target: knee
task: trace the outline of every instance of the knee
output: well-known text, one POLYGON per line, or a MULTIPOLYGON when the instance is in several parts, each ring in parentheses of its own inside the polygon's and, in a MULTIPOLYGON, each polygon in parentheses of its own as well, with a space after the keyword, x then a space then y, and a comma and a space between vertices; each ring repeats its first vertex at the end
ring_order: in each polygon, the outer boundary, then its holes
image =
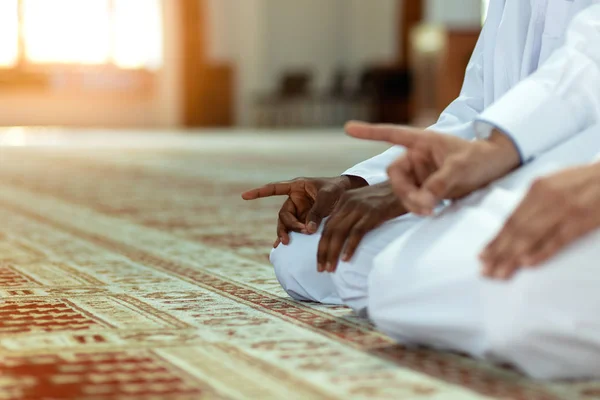
POLYGON ((298 270, 301 265, 298 258, 301 254, 293 245, 285 246, 280 244, 277 248, 273 249, 270 255, 270 260, 274 268, 274 271, 277 279, 287 294, 294 299, 299 301, 308 300, 301 296, 295 288, 299 285, 297 281, 301 274, 300 274, 298 270))
POLYGON ((528 314, 531 310, 512 307, 508 307, 503 310, 503 314, 496 315, 496 322, 487 325, 485 337, 485 356, 492 361, 511 365, 529 376, 538 379, 546 379, 563 378, 565 371, 564 365, 565 359, 557 358, 552 345, 548 341, 550 332, 535 322, 536 317, 528 314))
POLYGON ((342 301, 360 315, 366 311, 368 298, 368 279, 371 265, 363 265, 355 261, 348 263, 340 263, 337 270, 331 277, 337 293, 342 301))
MULTIPOLYGON (((593 332, 595 313, 586 312, 586 306, 577 305, 572 296, 567 300, 561 292, 573 293, 586 288, 560 288, 560 279, 544 269, 525 273, 510 283, 501 299, 495 299, 488 303, 495 305, 486 309, 486 333, 487 353, 492 360, 511 364, 533 378, 542 379, 576 379, 597 377, 600 369, 598 332, 593 332)), ((590 298, 584 294, 579 300, 590 298)))
POLYGON ((389 272, 384 259, 385 254, 382 254, 374 259, 372 270, 367 280, 368 289, 369 295, 367 303, 367 311, 369 318, 377 327, 381 331, 397 339, 398 335, 400 321, 398 321, 397 315, 392 308, 399 306, 397 297, 399 293, 398 288, 394 288, 395 281, 389 272))
MULTIPOLYGON (((380 293, 373 293, 369 288, 369 279, 375 267, 376 261, 380 254, 384 253, 387 247, 400 236, 402 236, 414 223, 407 218, 401 217, 395 221, 387 224, 372 231, 364 237, 356 251, 350 262, 341 262, 332 278, 338 294, 345 304, 354 309, 358 314, 363 315, 367 312, 369 297, 373 294, 377 296, 380 293)), ((374 280, 378 280, 376 272, 374 280)))
POLYGON ((300 301, 307 301, 316 300, 309 297, 307 293, 307 289, 311 284, 312 275, 316 274, 316 249, 311 252, 310 245, 310 238, 304 235, 293 233, 290 236, 290 244, 286 246, 281 244, 271 251, 270 260, 274 268, 275 274, 282 287, 291 298, 300 301))

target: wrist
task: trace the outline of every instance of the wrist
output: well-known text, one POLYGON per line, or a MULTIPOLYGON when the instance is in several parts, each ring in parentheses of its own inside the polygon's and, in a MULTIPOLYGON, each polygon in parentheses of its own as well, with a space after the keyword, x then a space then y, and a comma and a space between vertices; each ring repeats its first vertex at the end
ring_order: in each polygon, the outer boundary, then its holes
POLYGON ((589 169, 591 170, 594 175, 598 177, 598 181, 600 181, 600 161, 597 161, 589 165, 589 169))
POLYGON ((348 175, 343 175, 340 177, 342 184, 346 190, 350 190, 357 189, 363 187, 369 186, 368 182, 365 179, 358 176, 348 175))
POLYGON ((501 163, 508 171, 515 169, 521 165, 521 158, 520 153, 513 140, 506 134, 496 129, 494 129, 491 135, 486 141, 492 145, 492 152, 495 157, 494 159, 501 163))

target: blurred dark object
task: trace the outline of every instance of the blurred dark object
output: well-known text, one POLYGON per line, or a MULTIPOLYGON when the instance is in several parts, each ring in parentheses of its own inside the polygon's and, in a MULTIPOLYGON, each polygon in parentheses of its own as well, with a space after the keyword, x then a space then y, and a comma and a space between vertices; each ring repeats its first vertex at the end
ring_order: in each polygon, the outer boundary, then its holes
POLYGON ((255 103, 256 112, 255 123, 258 127, 316 127, 339 126, 351 119, 376 122, 393 123, 407 123, 410 119, 410 99, 412 88, 411 74, 407 68, 395 66, 374 66, 364 70, 353 83, 348 71, 342 68, 335 70, 327 87, 320 93, 314 90, 312 84, 312 74, 308 71, 290 71, 282 75, 274 92, 257 96, 255 103))
POLYGON ((285 99, 305 97, 309 97, 311 93, 312 74, 308 71, 297 71, 295 72, 291 72, 283 75, 280 81, 279 90, 279 96, 281 99, 285 99))
POLYGON ((330 97, 335 98, 343 98, 347 95, 348 91, 349 78, 348 74, 346 70, 340 68, 335 71, 332 77, 331 83, 328 92, 330 97))
POLYGON ((412 76, 409 70, 406 68, 395 66, 387 67, 373 67, 365 70, 362 76, 359 91, 359 97, 366 99, 369 104, 370 111, 370 119, 377 122, 386 123, 408 123, 410 120, 410 100, 412 92, 412 76))
POLYGON ((260 94, 255 101, 255 125, 259 127, 294 127, 307 125, 307 114, 310 114, 313 101, 312 84, 313 77, 311 71, 301 70, 285 72, 280 78, 274 92, 265 94, 260 94))

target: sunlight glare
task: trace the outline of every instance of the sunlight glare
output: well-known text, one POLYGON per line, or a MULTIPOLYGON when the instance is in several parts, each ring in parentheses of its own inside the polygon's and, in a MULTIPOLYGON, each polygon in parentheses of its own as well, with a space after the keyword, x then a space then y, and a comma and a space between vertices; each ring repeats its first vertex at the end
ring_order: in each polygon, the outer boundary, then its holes
POLYGON ((15 65, 18 59, 18 13, 17 0, 0 0, 0 67, 10 67, 15 65))
POLYGON ((162 65, 162 47, 163 39, 160 0, 115 0, 115 38, 114 61, 120 68, 134 68, 147 67, 154 70, 162 65))
POLYGON ((29 60, 34 62, 51 63, 72 63, 95 64, 108 62, 109 56, 109 12, 106 0, 52 0, 24 0, 24 24, 26 53, 29 60))
POLYGON ((0 130, 0 147, 4 146, 9 147, 16 147, 25 146, 27 143, 27 136, 25 128, 21 127, 11 127, 4 129, 0 130))
POLYGON ((121 68, 159 68, 162 63, 162 23, 161 0, 113 0, 115 14, 111 17, 109 0, 23 0, 25 41, 27 59, 36 63, 61 63, 104 64, 111 61, 121 68))

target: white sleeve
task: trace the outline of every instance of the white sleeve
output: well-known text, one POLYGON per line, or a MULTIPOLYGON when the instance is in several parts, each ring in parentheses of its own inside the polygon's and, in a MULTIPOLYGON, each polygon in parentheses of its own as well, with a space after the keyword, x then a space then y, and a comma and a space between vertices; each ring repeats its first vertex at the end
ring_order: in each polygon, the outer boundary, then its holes
MULTIPOLYGON (((473 127, 473 120, 484 110, 484 102, 483 97, 484 93, 483 74, 484 49, 489 25, 496 19, 493 15, 489 15, 485 26, 478 40, 476 47, 467 67, 465 78, 461 92, 458 98, 449 105, 442 113, 437 123, 427 129, 462 137, 466 139, 475 139, 475 133, 473 127)), ((403 147, 395 146, 386 151, 347 170, 343 175, 349 175, 363 177, 371 186, 388 180, 387 167, 405 151, 403 147)))
POLYGON ((478 136, 485 137, 492 128, 497 128, 511 137, 521 154, 522 161, 526 162, 572 136, 599 122, 600 118, 600 5, 593 5, 585 9, 574 18, 568 30, 565 45, 559 49, 533 74, 521 82, 478 117, 475 122, 475 129, 478 136))

